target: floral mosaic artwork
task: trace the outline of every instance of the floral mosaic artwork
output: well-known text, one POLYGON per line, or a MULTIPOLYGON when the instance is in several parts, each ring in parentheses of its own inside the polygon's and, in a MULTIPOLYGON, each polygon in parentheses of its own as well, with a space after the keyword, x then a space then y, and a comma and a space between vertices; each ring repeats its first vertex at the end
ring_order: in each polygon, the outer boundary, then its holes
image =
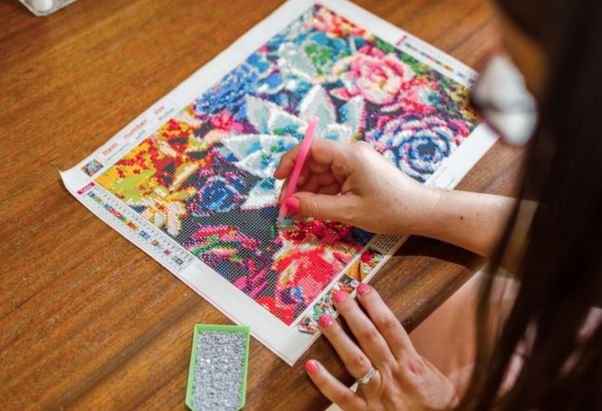
POLYGON ((305 316, 301 320, 297 326, 298 331, 307 334, 316 334, 319 330, 318 325, 318 321, 321 315, 328 314, 332 316, 336 316, 336 312, 333 299, 335 293, 341 290, 349 294, 355 291, 358 285, 367 278, 384 258, 382 254, 372 248, 368 247, 361 255, 359 259, 355 260, 346 270, 344 275, 322 296, 316 302, 305 316))
POLYGON ((346 273, 349 277, 359 281, 359 282, 363 282, 377 265, 383 260, 384 256, 376 251, 370 248, 368 248, 361 254, 360 258, 355 261, 347 270, 346 273))
MULTIPOLYGON (((475 128, 478 120, 468 106, 466 88, 322 6, 316 5, 261 47, 96 179, 98 183, 287 325, 291 325, 365 248, 373 234, 340 223, 308 219, 279 226, 277 197, 281 186, 272 176, 283 154, 301 140, 310 117, 319 117, 316 137, 345 142, 364 140, 410 176, 421 182, 426 181, 475 128)), ((364 279, 362 272, 378 264, 377 255, 364 253, 349 272, 351 282, 364 279)))
POLYGON ((315 334, 319 332, 318 320, 324 314, 328 314, 335 318, 336 314, 336 310, 334 306, 334 295, 339 291, 343 291, 349 294, 355 291, 360 282, 352 278, 347 275, 343 275, 326 294, 321 297, 312 307, 309 313, 301 319, 297 326, 297 330, 305 334, 315 334))

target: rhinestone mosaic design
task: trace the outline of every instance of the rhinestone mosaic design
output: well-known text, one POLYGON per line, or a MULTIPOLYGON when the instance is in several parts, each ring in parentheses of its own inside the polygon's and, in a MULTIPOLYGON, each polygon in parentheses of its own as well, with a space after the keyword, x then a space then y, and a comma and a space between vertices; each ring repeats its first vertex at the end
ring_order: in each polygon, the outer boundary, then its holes
POLYGON ((316 301, 309 311, 297 324, 297 330, 306 334, 315 334, 319 331, 318 322, 321 315, 328 314, 334 317, 336 316, 336 310, 334 304, 334 295, 340 290, 345 291, 348 295, 354 292, 358 285, 365 280, 385 257, 380 253, 372 248, 368 247, 355 262, 348 267, 344 275, 336 281, 330 289, 316 301))
MULTIPOLYGON (((320 119, 316 137, 342 141, 364 140, 409 175, 424 182, 470 133, 477 124, 476 118, 467 106, 467 89, 324 7, 317 4, 259 49, 95 180, 286 324, 291 324, 365 247, 373 234, 334 222, 308 220, 277 227, 277 198, 281 185, 272 175, 282 155, 301 140, 309 118, 315 115, 320 119)), ((370 262, 361 260, 354 276, 361 280, 361 269, 370 262)))

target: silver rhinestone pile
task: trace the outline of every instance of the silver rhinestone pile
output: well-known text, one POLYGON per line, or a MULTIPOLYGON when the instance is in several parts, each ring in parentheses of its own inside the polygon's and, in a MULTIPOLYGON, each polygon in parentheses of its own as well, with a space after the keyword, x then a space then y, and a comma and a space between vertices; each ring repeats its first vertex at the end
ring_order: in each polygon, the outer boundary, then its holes
POLYGON ((200 334, 197 343, 197 359, 194 380, 192 400, 195 410, 206 411, 238 410, 241 402, 241 386, 243 378, 246 336, 242 333, 236 333, 212 331, 205 331, 200 334))

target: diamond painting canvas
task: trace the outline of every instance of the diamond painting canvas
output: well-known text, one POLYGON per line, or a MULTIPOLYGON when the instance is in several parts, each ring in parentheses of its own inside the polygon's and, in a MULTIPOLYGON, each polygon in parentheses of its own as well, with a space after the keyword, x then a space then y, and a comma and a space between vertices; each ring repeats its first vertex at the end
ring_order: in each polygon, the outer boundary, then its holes
POLYGON ((427 184, 451 186, 482 154, 494 139, 479 131, 478 120, 467 102, 468 87, 474 72, 416 39, 347 2, 292 0, 172 92, 81 164, 63 175, 67 187, 80 201, 236 321, 251 326, 252 333, 289 363, 293 363, 317 336, 316 320, 322 312, 333 311, 330 295, 341 287, 352 292, 360 281, 367 281, 403 241, 400 237, 378 236, 337 222, 312 219, 277 224, 278 196, 282 183, 272 176, 283 154, 301 141, 310 117, 319 117, 316 137, 344 142, 365 141, 412 178, 427 184), (230 69, 218 74, 225 64, 230 69))

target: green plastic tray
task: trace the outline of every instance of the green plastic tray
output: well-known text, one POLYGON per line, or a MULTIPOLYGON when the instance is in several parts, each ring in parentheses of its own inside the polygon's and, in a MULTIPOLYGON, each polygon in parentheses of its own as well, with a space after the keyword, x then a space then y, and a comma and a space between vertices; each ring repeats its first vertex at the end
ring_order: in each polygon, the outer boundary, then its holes
POLYGON ((248 360, 250 340, 250 328, 246 326, 214 325, 201 324, 196 324, 194 330, 188 379, 185 403, 191 410, 196 411, 193 406, 192 399, 194 380, 195 367, 197 363, 197 353, 198 339, 200 334, 207 331, 212 332, 216 331, 220 332, 241 333, 245 335, 245 352, 243 366, 243 370, 241 386, 241 402, 238 409, 242 409, 244 407, 246 400, 246 388, 247 382, 248 360))

